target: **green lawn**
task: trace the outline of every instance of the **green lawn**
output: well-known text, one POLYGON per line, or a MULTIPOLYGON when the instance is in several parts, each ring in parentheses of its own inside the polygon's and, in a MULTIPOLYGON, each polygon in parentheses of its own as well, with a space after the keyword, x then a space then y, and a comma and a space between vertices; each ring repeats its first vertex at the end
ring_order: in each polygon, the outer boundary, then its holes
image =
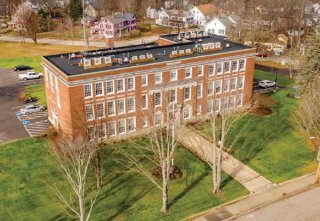
POLYGON ((38 101, 41 105, 46 106, 47 106, 46 96, 45 92, 45 88, 44 84, 34 84, 27 86, 25 89, 26 93, 30 95, 32 97, 38 97, 39 99, 38 101))
MULTIPOLYGON (((267 178, 274 182, 281 182, 315 171, 317 166, 316 157, 316 152, 309 147, 306 141, 295 132, 290 123, 292 114, 297 105, 298 100, 286 97, 291 89, 284 89, 270 95, 277 103, 272 109, 272 114, 267 116, 248 115, 243 118, 234 126, 233 131, 228 138, 228 146, 231 147, 231 153, 237 158, 267 178)), ((255 78, 262 79, 273 79, 273 74, 257 71, 256 72, 255 78)), ((209 137, 211 133, 208 129, 208 123, 196 126, 202 134, 209 137)), ((279 84, 289 86, 293 81, 284 77, 280 77, 279 84)))
POLYGON ((0 58, 0 67, 5 68, 12 69, 13 71, 13 67, 17 66, 18 65, 26 65, 34 68, 34 70, 38 72, 42 72, 42 67, 40 63, 41 62, 41 58, 40 56, 36 56, 34 57, 26 57, 8 58, 0 58))
MULTIPOLYGON (((227 175, 223 173, 223 191, 221 197, 214 197, 211 192, 211 176, 207 166, 182 148, 177 148, 175 164, 182 169, 183 177, 177 180, 172 181, 170 188, 170 196, 171 210, 169 214, 165 215, 160 212, 161 202, 161 192, 145 179, 134 173, 127 173, 112 161, 112 153, 107 149, 103 149, 103 179, 107 184, 101 189, 91 220, 178 220, 247 194, 247 190, 227 175)), ((4 220, 34 220, 70 220, 57 198, 52 187, 54 184, 63 185, 61 176, 54 166, 55 162, 49 153, 47 143, 44 138, 30 139, 32 138, 0 145, 0 189, 1 193, 0 204, 0 217, 4 220)), ((117 149, 131 144, 124 142, 117 145, 117 149)))
MULTIPOLYGON (((275 81, 275 77, 276 77, 274 73, 259 70, 255 70, 254 77, 255 79, 260 80, 268 80, 275 81)), ((294 80, 287 77, 283 76, 279 74, 278 75, 277 80, 277 84, 282 87, 286 87, 292 85, 294 82, 294 80)))

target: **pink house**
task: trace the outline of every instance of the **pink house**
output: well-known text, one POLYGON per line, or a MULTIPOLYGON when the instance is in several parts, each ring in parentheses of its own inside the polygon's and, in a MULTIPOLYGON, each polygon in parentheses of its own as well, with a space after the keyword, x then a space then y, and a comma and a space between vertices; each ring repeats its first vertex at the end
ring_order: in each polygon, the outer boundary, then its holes
POLYGON ((129 32, 133 30, 136 30, 136 17, 131 13, 122 13, 116 12, 118 13, 115 13, 111 16, 102 17, 99 21, 93 23, 90 28, 91 35, 95 36, 104 37, 109 37, 120 36, 129 32))

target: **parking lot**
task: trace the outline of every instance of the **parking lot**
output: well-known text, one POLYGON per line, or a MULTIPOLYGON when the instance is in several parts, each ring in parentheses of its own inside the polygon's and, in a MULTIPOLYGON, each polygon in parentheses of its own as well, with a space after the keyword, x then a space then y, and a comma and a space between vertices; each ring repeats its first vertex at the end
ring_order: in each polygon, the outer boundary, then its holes
POLYGON ((34 114, 26 115, 21 115, 17 116, 17 113, 24 104, 18 101, 19 93, 24 90, 25 87, 29 85, 38 83, 42 83, 42 79, 33 80, 27 81, 20 81, 18 78, 18 74, 24 72, 15 72, 11 70, 0 68, 0 108, 1 112, 0 117, 0 143, 6 142, 12 140, 19 139, 27 137, 33 137, 43 133, 47 130, 49 123, 47 119, 47 112, 43 112, 34 114))

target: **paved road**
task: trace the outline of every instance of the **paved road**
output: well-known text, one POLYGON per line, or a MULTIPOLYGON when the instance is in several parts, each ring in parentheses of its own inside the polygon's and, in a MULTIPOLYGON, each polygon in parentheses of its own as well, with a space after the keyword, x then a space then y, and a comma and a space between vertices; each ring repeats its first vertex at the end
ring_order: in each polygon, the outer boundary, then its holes
POLYGON ((318 187, 294 196, 276 202, 267 206, 261 208, 250 213, 234 219, 236 221, 271 221, 269 220, 276 221, 320 221, 320 212, 319 208, 320 202, 320 187, 318 187))
MULTIPOLYGON (((149 37, 145 37, 136 39, 120 41, 114 41, 115 47, 129 46, 132 45, 136 45, 141 44, 143 40, 145 44, 146 43, 150 43, 156 41, 158 38, 158 36, 147 36, 149 37)), ((38 40, 38 43, 48 44, 59 45, 79 46, 83 46, 83 41, 72 41, 66 40, 52 39, 48 39, 44 38, 38 40)), ((22 42, 29 42, 33 43, 32 39, 26 38, 24 39, 20 37, 2 35, 1 37, 0 35, 0 41, 22 42)), ((98 47, 106 47, 106 43, 104 42, 89 41, 89 45, 91 46, 98 47)))

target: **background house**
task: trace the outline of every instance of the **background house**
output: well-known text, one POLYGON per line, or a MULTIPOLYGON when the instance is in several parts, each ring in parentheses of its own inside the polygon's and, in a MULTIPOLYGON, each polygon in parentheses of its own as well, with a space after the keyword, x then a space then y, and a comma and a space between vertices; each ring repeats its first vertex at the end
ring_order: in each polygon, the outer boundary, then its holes
POLYGON ((150 6, 146 9, 146 17, 149 18, 155 19, 158 18, 159 14, 159 11, 161 10, 157 10, 157 9, 150 6))
POLYGON ((217 7, 213 4, 202 4, 204 5, 200 5, 191 7, 190 12, 192 14, 193 18, 193 23, 200 26, 205 26, 207 23, 208 22, 218 15, 219 15, 220 11, 218 7, 217 7))
POLYGON ((156 20, 156 24, 166 26, 173 27, 178 28, 176 27, 186 28, 190 25, 192 24, 193 20, 192 14, 185 10, 178 10, 172 9, 174 10, 168 10, 162 9, 159 14, 159 18, 157 19, 156 20))
POLYGON ((96 1, 90 1, 92 2, 87 2, 87 4, 84 10, 84 12, 87 17, 91 17, 96 18, 100 16, 99 9, 98 5, 97 5, 96 1))
POLYGON ((219 16, 214 18, 205 25, 205 31, 207 31, 209 33, 223 36, 227 36, 228 33, 230 33, 231 29, 237 29, 237 28, 241 23, 241 19, 239 16, 235 15, 228 16, 222 15, 224 16, 219 16))

